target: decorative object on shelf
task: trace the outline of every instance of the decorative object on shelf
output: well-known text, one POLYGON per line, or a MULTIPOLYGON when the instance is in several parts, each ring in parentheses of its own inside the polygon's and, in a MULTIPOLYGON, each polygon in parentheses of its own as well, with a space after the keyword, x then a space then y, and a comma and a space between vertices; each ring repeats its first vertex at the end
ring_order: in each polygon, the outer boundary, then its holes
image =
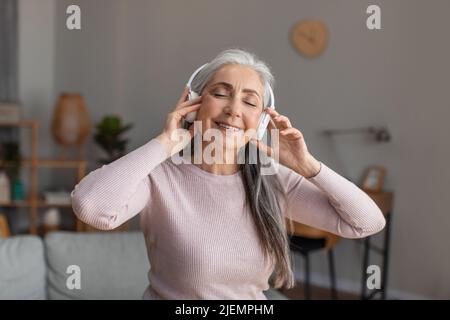
POLYGON ((11 184, 11 200, 20 201, 25 199, 25 195, 23 183, 20 179, 21 166, 21 162, 20 147, 18 142, 4 142, 2 145, 2 154, 1 159, 5 170, 10 180, 11 184))
POLYGON ((20 121, 21 108, 19 104, 11 103, 0 103, 0 123, 5 123, 3 124, 10 123, 16 123, 20 121))
POLYGON ((43 219, 43 224, 44 234, 51 231, 55 231, 60 229, 61 219, 61 215, 59 210, 55 208, 50 208, 44 212, 43 219))
POLYGON ((10 187, 11 189, 10 181, 7 175, 4 171, 0 171, 0 202, 9 203, 11 200, 10 187))
POLYGON ((70 205, 71 203, 71 196, 70 192, 61 190, 62 191, 48 191, 44 193, 44 197, 46 204, 51 205, 70 205))
POLYGON ((3 142, 1 146, 1 156, 0 158, 3 166, 11 181, 14 181, 20 177, 21 159, 20 151, 20 147, 18 142, 3 142))
POLYGON ((59 98, 54 110, 51 127, 53 135, 56 141, 65 148, 74 147, 78 148, 81 156, 83 152, 83 146, 91 130, 91 123, 84 99, 80 94, 72 93, 63 93, 59 98))
POLYGON ((368 193, 377 193, 381 192, 383 187, 384 181, 387 171, 384 167, 380 166, 370 166, 366 169, 361 186, 361 189, 368 193))
POLYGON ((108 154, 108 158, 99 160, 99 162, 103 164, 107 164, 121 157, 125 154, 126 147, 128 140, 122 138, 122 135, 134 126, 131 124, 123 125, 119 116, 109 115, 104 117, 96 126, 96 132, 94 138, 95 142, 108 154))
POLYGON ((24 185, 22 181, 18 179, 17 179, 13 181, 12 190, 12 195, 11 197, 13 201, 21 201, 25 200, 25 189, 24 185))
POLYGON ((5 238, 10 236, 11 235, 6 217, 4 214, 0 214, 0 238, 5 238))
POLYGON ((329 34, 326 25, 322 21, 315 19, 305 19, 297 22, 291 30, 290 38, 292 43, 294 47, 299 53, 308 58, 313 58, 317 57, 324 51, 327 46, 329 34))
POLYGON ((343 129, 337 129, 325 130, 323 134, 331 136, 332 135, 343 134, 364 133, 368 133, 377 142, 390 142, 392 138, 392 137, 387 127, 383 126, 372 126, 368 127, 359 128, 343 129))

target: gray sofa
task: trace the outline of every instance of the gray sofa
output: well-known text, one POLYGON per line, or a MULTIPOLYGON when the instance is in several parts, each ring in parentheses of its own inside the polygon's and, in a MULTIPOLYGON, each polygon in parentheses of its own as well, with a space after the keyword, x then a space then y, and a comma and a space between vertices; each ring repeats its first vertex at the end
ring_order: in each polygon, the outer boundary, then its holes
MULTIPOLYGON (((144 239, 140 232, 95 233, 51 232, 43 240, 36 236, 15 236, 0 240, 0 299, 140 299, 148 283, 147 274, 149 267, 144 239), (81 289, 76 289, 79 283, 81 289)), ((264 293, 270 299, 288 299, 276 290, 269 290, 264 293)))

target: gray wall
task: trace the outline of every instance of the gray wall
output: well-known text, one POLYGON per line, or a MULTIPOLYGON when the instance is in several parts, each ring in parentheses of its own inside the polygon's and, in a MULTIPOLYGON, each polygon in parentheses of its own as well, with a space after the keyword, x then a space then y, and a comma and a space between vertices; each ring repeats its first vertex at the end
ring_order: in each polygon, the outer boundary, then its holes
MULTIPOLYGON (((22 107, 23 118, 28 119, 35 118, 40 120, 39 141, 39 156, 44 157, 54 156, 54 144, 50 134, 49 124, 55 101, 54 87, 55 81, 54 75, 55 61, 55 41, 56 35, 55 16, 55 0, 19 0, 18 6, 18 97, 22 107)), ((23 230, 28 230, 28 210, 14 210, 9 213, 8 220, 12 223, 12 232, 19 232, 23 230)), ((20 129, 21 144, 21 152, 24 157, 29 157, 31 148, 31 136, 29 128, 20 129)), ((39 182, 40 190, 46 190, 52 186, 51 178, 54 173, 44 170, 39 172, 39 182)), ((23 180, 28 191, 29 170, 22 170, 23 180)))
MULTIPOLYGON (((278 109, 290 118, 293 124, 304 132, 310 150, 319 159, 349 179, 359 180, 363 170, 369 164, 385 165, 389 172, 385 187, 395 192, 395 199, 390 277, 390 285, 393 295, 417 297, 450 298, 450 253, 446 242, 450 220, 445 198, 449 189, 450 173, 447 169, 449 126, 445 123, 450 117, 448 105, 449 44, 446 23, 450 5, 449 1, 377 1, 382 11, 382 31, 370 31, 365 28, 366 7, 374 2, 353 0, 339 1, 259 1, 220 1, 192 0, 188 2, 161 0, 105 1, 64 1, 56 2, 54 65, 42 65, 44 78, 36 72, 23 80, 30 85, 34 84, 41 95, 58 94, 63 91, 78 91, 84 94, 95 122, 105 113, 118 113, 128 122, 133 122, 135 127, 130 134, 132 150, 160 133, 165 116, 178 98, 188 77, 195 68, 228 47, 240 46, 255 52, 272 66, 277 82, 275 90, 278 109), (330 46, 319 59, 309 61, 299 56, 289 43, 289 31, 295 22, 305 17, 316 17, 325 21, 330 30, 330 46), (326 138, 320 132, 325 129, 355 127, 388 124, 394 139, 390 144, 375 144, 360 135, 326 138), (65 8, 74 2, 82 7, 82 31, 68 31, 65 27, 65 8)), ((337 268, 340 287, 359 290, 361 254, 361 246, 357 241, 343 240, 336 250, 337 268)), ((316 254, 313 260, 314 279, 319 283, 326 275, 326 261, 323 254, 316 254)), ((39 56, 39 61, 48 62, 49 56, 39 56)), ((90 150, 97 151, 91 142, 90 150)))
POLYGON ((23 116, 26 118, 37 118, 41 121, 40 140, 40 154, 47 155, 52 153, 52 142, 49 136, 48 129, 51 114, 55 101, 54 89, 55 81, 54 75, 55 61, 55 4, 54 0, 42 0, 38 1, 28 0, 19 0, 19 95, 23 110, 23 116))

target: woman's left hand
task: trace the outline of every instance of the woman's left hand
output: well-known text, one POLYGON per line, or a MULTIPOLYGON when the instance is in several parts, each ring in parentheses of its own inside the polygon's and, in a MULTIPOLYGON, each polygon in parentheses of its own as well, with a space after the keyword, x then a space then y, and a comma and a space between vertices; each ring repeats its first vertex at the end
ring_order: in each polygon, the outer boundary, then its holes
POLYGON ((268 129, 279 129, 279 142, 278 146, 269 147, 261 141, 253 140, 251 141, 257 145, 257 147, 269 156, 272 156, 274 152, 273 148, 278 148, 279 156, 279 163, 293 170, 299 174, 307 178, 315 176, 319 172, 321 167, 320 162, 315 159, 309 152, 302 133, 297 129, 292 127, 290 120, 285 116, 280 114, 275 110, 271 108, 266 108, 265 112, 271 116, 271 121, 269 122, 268 129))

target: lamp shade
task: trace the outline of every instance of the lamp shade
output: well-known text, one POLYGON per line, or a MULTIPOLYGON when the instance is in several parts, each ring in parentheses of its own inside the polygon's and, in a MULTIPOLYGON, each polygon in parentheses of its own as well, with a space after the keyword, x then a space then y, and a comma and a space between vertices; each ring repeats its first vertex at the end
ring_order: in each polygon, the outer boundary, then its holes
POLYGON ((90 132, 91 127, 91 123, 84 99, 80 94, 73 93, 62 93, 60 96, 54 110, 52 122, 52 132, 55 139, 58 143, 66 147, 81 147, 85 142, 90 132))

